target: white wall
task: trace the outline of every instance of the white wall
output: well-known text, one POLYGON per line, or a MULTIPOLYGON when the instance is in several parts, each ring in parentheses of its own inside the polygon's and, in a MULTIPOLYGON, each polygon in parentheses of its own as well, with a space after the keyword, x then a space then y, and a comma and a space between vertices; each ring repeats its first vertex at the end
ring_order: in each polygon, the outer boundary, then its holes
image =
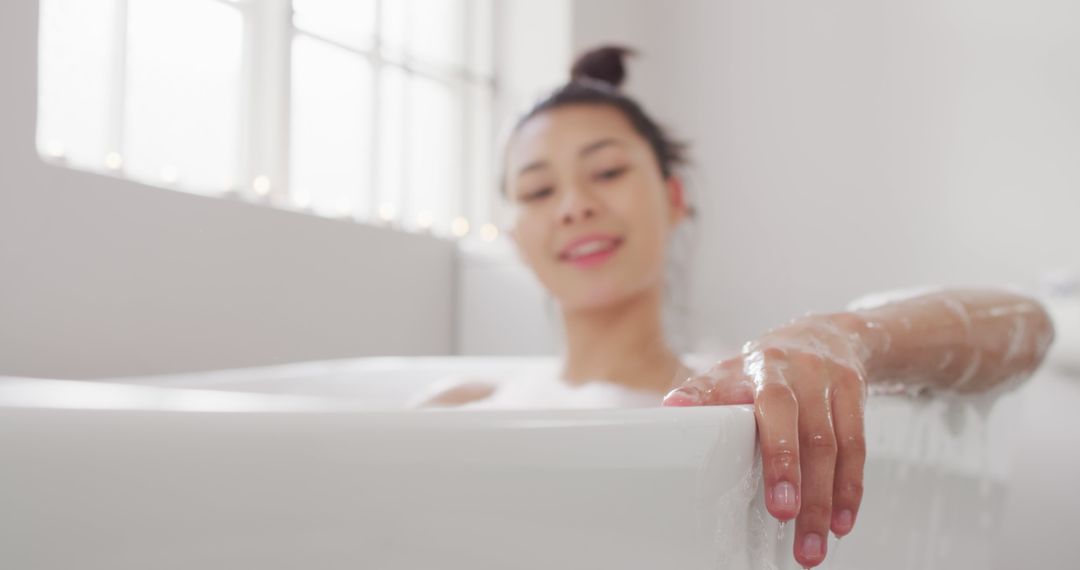
POLYGON ((495 6, 499 23, 495 32, 499 48, 496 55, 496 71, 499 83, 500 97, 499 122, 504 131, 541 96, 553 90, 562 82, 567 81, 572 57, 572 26, 573 4, 571 0, 546 0, 540 3, 533 0, 496 0, 495 6))
MULTIPOLYGON (((460 354, 477 355, 549 354, 557 350, 559 323, 545 292, 529 269, 520 261, 509 242, 501 237, 498 243, 490 244, 476 240, 466 240, 458 250, 459 282, 457 340, 456 348, 460 354)), ((519 117, 541 97, 567 80, 572 59, 571 30, 572 3, 568 0, 496 0, 500 25, 497 30, 499 50, 495 61, 499 80, 499 105, 496 111, 499 131, 504 137, 519 117)), ((493 219, 505 225, 505 214, 498 199, 493 204, 493 219)), ((503 154, 501 137, 496 150, 496 160, 501 161, 503 154)))
POLYGON ((555 306, 530 270, 518 259, 509 241, 501 241, 496 245, 469 239, 459 247, 458 334, 456 349, 461 355, 530 355, 553 354, 560 348, 560 324, 555 306))
POLYGON ((691 143, 696 164, 691 179, 701 199, 702 224, 694 294, 699 332, 736 343, 805 311, 834 309, 863 292, 918 284, 1035 286, 1043 272, 1058 267, 1080 268, 1080 3, 1063 0, 920 0, 901 2, 843 0, 756 2, 748 0, 577 0, 573 12, 575 52, 612 40, 636 46, 644 53, 630 68, 630 89, 658 119, 691 143))
POLYGON ((144 186, 121 180, 46 166, 35 152, 37 2, 19 1, 0 5, 0 68, 4 87, 0 94, 0 374, 81 378, 218 368, 361 355, 394 354, 448 354, 454 345, 455 251, 450 242, 144 186))

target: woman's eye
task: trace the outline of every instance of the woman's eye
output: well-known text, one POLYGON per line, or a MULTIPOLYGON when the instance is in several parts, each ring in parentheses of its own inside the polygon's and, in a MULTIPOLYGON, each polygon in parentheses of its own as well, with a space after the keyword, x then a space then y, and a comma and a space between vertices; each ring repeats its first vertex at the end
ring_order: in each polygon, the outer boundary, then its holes
POLYGON ((541 199, 551 194, 554 190, 550 187, 546 187, 535 191, 527 193, 521 198, 525 201, 531 201, 541 199))
POLYGON ((601 181, 608 181, 616 179, 628 170, 628 167, 624 166, 605 170, 598 172, 595 178, 601 181))

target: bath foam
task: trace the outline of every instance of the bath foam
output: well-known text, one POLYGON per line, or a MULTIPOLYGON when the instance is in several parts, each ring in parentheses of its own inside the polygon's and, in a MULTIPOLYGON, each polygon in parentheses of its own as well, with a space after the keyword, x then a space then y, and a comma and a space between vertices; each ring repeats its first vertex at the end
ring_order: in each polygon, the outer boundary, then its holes
POLYGON ((576 386, 550 377, 536 376, 517 378, 509 382, 501 382, 496 391, 488 398, 462 405, 461 409, 596 409, 657 407, 661 401, 663 394, 626 388, 616 384, 604 381, 588 381, 576 386))
MULTIPOLYGON (((645 390, 635 390, 601 379, 589 380, 575 385, 559 379, 559 369, 556 361, 544 366, 538 366, 499 378, 451 377, 444 378, 429 385, 411 399, 411 408, 437 394, 464 384, 484 384, 492 386, 495 390, 491 396, 455 407, 462 410, 501 409, 610 409, 647 408, 660 406, 664 394, 645 390)), ((703 372, 719 359, 697 353, 683 356, 683 363, 693 371, 703 372)), ((673 378, 671 384, 675 385, 685 378, 673 378)))

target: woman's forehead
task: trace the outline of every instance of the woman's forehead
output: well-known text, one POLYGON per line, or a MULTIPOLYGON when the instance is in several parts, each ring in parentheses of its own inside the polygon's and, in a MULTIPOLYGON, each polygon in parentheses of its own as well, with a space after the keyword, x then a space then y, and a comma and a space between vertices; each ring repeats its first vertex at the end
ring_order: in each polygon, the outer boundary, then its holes
POLYGON ((627 147, 641 142, 623 112, 606 105, 579 104, 561 107, 540 113, 524 122, 509 146, 511 163, 526 162, 540 158, 554 158, 554 154, 576 156, 578 151, 599 140, 612 139, 621 144, 613 146, 627 147))

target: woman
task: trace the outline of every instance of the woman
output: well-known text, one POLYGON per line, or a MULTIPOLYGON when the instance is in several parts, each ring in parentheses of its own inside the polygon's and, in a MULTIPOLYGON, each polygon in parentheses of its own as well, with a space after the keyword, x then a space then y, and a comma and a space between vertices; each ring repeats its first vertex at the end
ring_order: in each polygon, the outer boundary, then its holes
MULTIPOLYGON (((908 391, 929 389, 978 392, 1020 381, 1035 371, 1053 338, 1052 325, 1044 310, 1032 299, 999 291, 940 291, 869 309, 803 317, 746 344, 738 356, 722 360, 700 375, 683 363, 664 338, 661 315, 665 252, 673 231, 691 215, 677 169, 684 162, 683 147, 674 141, 633 101, 619 92, 626 49, 607 47, 587 53, 574 66, 571 81, 539 104, 518 122, 506 147, 504 192, 515 213, 510 234, 522 257, 559 304, 565 336, 562 380, 569 385, 585 385, 598 379, 646 394, 668 406, 754 404, 763 457, 767 510, 781 520, 796 519, 795 559, 808 568, 824 561, 828 531, 842 537, 852 530, 860 506, 865 452, 863 413, 868 387, 908 391), (676 388, 671 378, 688 379, 676 388)), ((454 405, 493 397, 496 386, 472 382, 446 390, 428 402, 434 405, 454 405)))

